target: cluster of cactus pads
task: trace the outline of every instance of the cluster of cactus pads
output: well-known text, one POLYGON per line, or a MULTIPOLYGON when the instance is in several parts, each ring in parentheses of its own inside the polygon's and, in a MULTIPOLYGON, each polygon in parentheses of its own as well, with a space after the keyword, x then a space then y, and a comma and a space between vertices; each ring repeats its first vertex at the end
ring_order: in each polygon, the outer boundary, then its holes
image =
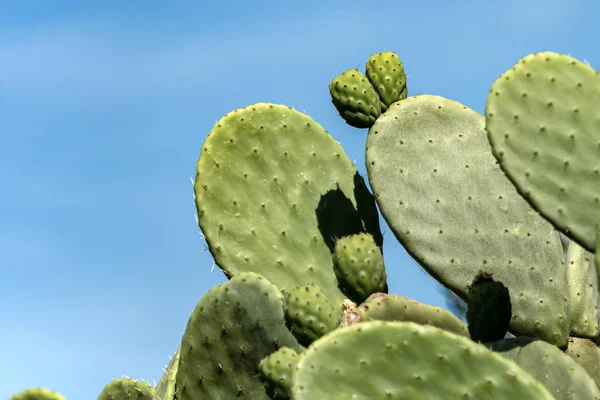
MULTIPOLYGON (((194 187, 198 222, 214 259, 229 281, 210 290, 194 308, 176 354, 156 387, 130 379, 117 379, 106 386, 97 400, 364 399, 445 399, 600 400, 599 300, 598 211, 600 188, 600 75, 589 66, 568 56, 547 52, 528 55, 497 79, 490 90, 484 116, 455 101, 433 95, 408 96, 404 65, 394 52, 374 53, 367 62, 365 74, 354 68, 335 77, 329 86, 332 102, 341 117, 352 127, 367 128, 366 165, 371 192, 339 143, 311 117, 284 105, 260 103, 230 112, 217 122, 202 146, 194 187), (447 311, 389 293, 379 212, 397 240, 428 273, 468 303, 467 324, 447 311)), ((62 396, 39 388, 15 395, 12 400, 62 400, 62 396)))

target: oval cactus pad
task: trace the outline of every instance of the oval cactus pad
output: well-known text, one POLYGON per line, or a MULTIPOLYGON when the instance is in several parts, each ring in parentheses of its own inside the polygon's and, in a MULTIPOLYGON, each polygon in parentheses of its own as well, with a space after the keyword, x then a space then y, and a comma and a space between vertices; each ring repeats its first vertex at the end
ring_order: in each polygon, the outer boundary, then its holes
POLYGON ((554 400, 549 392, 537 381, 513 362, 462 336, 455 335, 437 328, 409 322, 392 322, 372 321, 341 328, 316 341, 299 357, 292 386, 292 399, 297 400, 313 400, 317 399, 340 400, 352 399, 357 400, 387 399, 404 400, 452 400, 475 399, 498 400, 514 399, 525 400, 554 400))
POLYGON ((524 57, 516 65, 499 77, 490 90, 486 106, 486 127, 493 152, 503 169, 522 195, 558 229, 590 251, 595 252, 600 192, 600 75, 589 66, 570 57, 550 52, 541 52, 524 57))
POLYGON ((522 335, 542 338, 561 347, 566 347, 569 333, 569 312, 567 278, 559 236, 553 226, 532 209, 502 172, 492 154, 484 130, 484 117, 460 103, 437 96, 421 95, 396 102, 377 121, 368 133, 366 157, 369 179, 382 213, 395 235, 407 250, 429 273, 464 299, 473 280, 481 272, 488 273, 508 288, 512 307, 511 331, 522 335))
POLYGON ((371 233, 380 246, 382 241, 375 201, 356 169, 339 144, 317 123, 307 115, 286 106, 267 103, 260 103, 231 112, 218 121, 206 139, 197 166, 196 182, 194 186, 199 223, 215 261, 228 277, 247 271, 259 273, 285 291, 302 284, 316 283, 334 303, 341 303, 343 297, 337 286, 331 255, 337 238, 365 231, 371 233))

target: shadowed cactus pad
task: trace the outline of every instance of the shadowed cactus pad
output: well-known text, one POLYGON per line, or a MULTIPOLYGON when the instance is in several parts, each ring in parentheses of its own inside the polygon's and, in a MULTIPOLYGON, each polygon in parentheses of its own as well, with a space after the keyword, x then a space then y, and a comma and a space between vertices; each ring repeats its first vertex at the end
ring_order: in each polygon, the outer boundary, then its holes
POLYGON ((12 396, 9 400, 66 400, 64 397, 57 393, 43 388, 30 388, 32 389, 27 389, 19 393, 12 396))
POLYGON ((237 399, 252 400, 269 399, 259 376, 259 365, 260 361, 281 347, 288 347, 297 351, 303 349, 285 326, 283 311, 283 296, 277 287, 258 274, 252 273, 244 273, 236 276, 227 282, 212 289, 200 300, 193 311, 182 339, 178 371, 176 376, 177 400, 188 400, 209 399, 222 400, 237 399))
POLYGON ((441 400, 485 399, 490 400, 518 399, 523 400, 553 400, 552 396, 540 383, 510 360, 505 359, 469 339, 433 327, 407 322, 392 322, 372 321, 341 328, 318 340, 299 356, 292 387, 292 399, 297 400, 327 399, 332 400, 367 400, 380 399, 413 400, 418 399, 441 400))
POLYGON ((568 285, 559 236, 553 226, 533 210, 519 194, 497 165, 485 134, 483 116, 457 102, 436 96, 422 95, 395 102, 377 121, 368 132, 366 158, 369 179, 383 216, 395 235, 410 254, 435 278, 466 301, 468 289, 478 272, 483 269, 510 289, 512 308, 511 331, 516 334, 541 338, 562 347, 567 345, 569 329, 568 285))
POLYGON ((522 338, 511 338, 485 344, 491 349, 504 357, 513 361, 546 387, 556 400, 571 400, 575 399, 600 400, 600 392, 594 381, 587 373, 584 368, 553 345, 540 340, 520 337, 522 338))
POLYGON ((350 69, 337 76, 329 85, 329 89, 332 101, 340 116, 351 126, 358 128, 369 128, 381 114, 382 106, 379 96, 367 78, 357 69, 350 69))
POLYGON ((285 315, 287 326, 301 345, 308 346, 315 340, 333 330, 337 327, 337 323, 340 312, 336 312, 339 307, 335 307, 328 299, 325 293, 317 286, 313 284, 299 286, 293 289, 285 296, 285 315))
POLYGON ((153 400, 155 390, 149 383, 127 378, 120 378, 112 381, 106 385, 98 397, 98 400, 153 400))
POLYGON ((390 52, 382 52, 371 55, 366 64, 366 76, 378 94, 386 110, 392 103, 407 98, 407 88, 406 84, 407 80, 403 64, 396 53, 390 52))
POLYGON ((371 235, 364 233, 360 233, 355 235, 351 235, 338 239, 336 243, 333 256, 334 266, 334 271, 338 281, 338 285, 342 292, 351 300, 356 303, 360 303, 367 299, 371 294, 379 292, 387 292, 387 275, 385 269, 383 256, 380 248, 371 235))
POLYGON ((597 232, 600 191, 600 159, 598 155, 598 145, 600 141, 600 76, 593 68, 568 56, 549 52, 541 52, 524 57, 494 83, 488 95, 486 107, 486 127, 493 152, 503 169, 522 195, 560 230, 590 251, 594 251, 597 232))
POLYGON ((481 272, 474 280, 469 290, 466 316, 469 332, 472 339, 477 342, 484 342, 496 341, 504 338, 507 333, 512 313, 509 290, 501 282, 495 281, 490 274, 481 272))
POLYGON ((261 361, 259 366, 261 375, 270 396, 275 399, 289 399, 291 394, 292 376, 298 357, 297 353, 291 348, 283 347, 278 350, 261 361))
POLYGON ((451 313, 443 309, 414 301, 397 295, 380 293, 375 293, 368 298, 365 302, 358 307, 346 307, 343 314, 340 326, 347 326, 355 323, 375 320, 386 321, 398 321, 413 322, 421 324, 434 326, 462 336, 469 337, 467 325, 451 313))
POLYGON ((371 233, 379 245, 383 242, 375 202, 364 181, 340 145, 321 126, 308 116, 289 107, 267 103, 259 103, 231 112, 218 121, 206 139, 198 162, 194 189, 200 226, 217 265, 230 277, 243 272, 257 272, 285 291, 302 284, 316 283, 332 301, 341 302, 344 298, 338 289, 331 256, 335 238, 364 231, 371 233))

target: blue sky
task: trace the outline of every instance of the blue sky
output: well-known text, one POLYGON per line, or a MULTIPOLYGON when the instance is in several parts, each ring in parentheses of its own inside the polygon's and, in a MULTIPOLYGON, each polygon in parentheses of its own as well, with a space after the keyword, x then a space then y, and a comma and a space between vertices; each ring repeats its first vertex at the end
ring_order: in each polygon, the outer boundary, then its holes
MULTIPOLYGON (((227 111, 261 101, 283 103, 308 113, 337 139, 364 175, 364 146, 366 131, 346 126, 331 104, 326 84, 345 69, 363 66, 371 53, 384 50, 396 51, 405 64, 410 95, 427 93, 445 96, 483 113, 487 92, 495 79, 525 54, 546 50, 569 53, 599 69, 600 61, 596 39, 600 3, 593 0, 416 1, 412 2, 304 1, 302 6, 283 1, 156 1, 40 1, 0 2, 0 177, 2 188, 0 199, 0 346, 4 360, 0 368, 0 400, 28 387, 42 386, 56 390, 72 400, 94 400, 107 382, 122 375, 158 381, 170 355, 175 351, 194 305, 209 288, 226 281, 217 268, 211 273, 212 260, 195 225, 191 179, 202 142, 216 121, 227 111)), ((385 254, 391 292, 434 305, 446 306, 438 284, 421 270, 386 229, 385 254)))

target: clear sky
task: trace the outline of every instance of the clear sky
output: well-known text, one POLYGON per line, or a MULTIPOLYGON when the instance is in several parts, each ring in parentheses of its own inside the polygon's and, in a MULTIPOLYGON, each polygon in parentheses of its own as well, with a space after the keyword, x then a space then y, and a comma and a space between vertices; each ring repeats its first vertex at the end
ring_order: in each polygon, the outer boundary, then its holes
MULTIPOLYGON (((597 39, 600 2, 593 0, 511 0, 387 2, 345 1, 115 1, 0 1, 0 271, 0 400, 28 387, 42 386, 58 391, 72 400, 94 400, 107 382, 124 375, 158 381, 169 355, 175 351, 194 305, 209 288, 226 281, 217 268, 211 273, 212 260, 195 224, 191 181, 202 142, 217 119, 230 110, 263 101, 282 103, 307 112, 339 141, 364 175, 365 131, 346 126, 330 102, 327 83, 346 68, 363 68, 370 53, 386 50, 398 52, 408 73, 409 95, 427 93, 450 97, 482 113, 490 86, 498 76, 526 54, 546 50, 567 53, 600 68, 597 39)), ((391 292, 434 305, 446 306, 438 284, 422 271, 384 227, 386 262, 391 292)))

